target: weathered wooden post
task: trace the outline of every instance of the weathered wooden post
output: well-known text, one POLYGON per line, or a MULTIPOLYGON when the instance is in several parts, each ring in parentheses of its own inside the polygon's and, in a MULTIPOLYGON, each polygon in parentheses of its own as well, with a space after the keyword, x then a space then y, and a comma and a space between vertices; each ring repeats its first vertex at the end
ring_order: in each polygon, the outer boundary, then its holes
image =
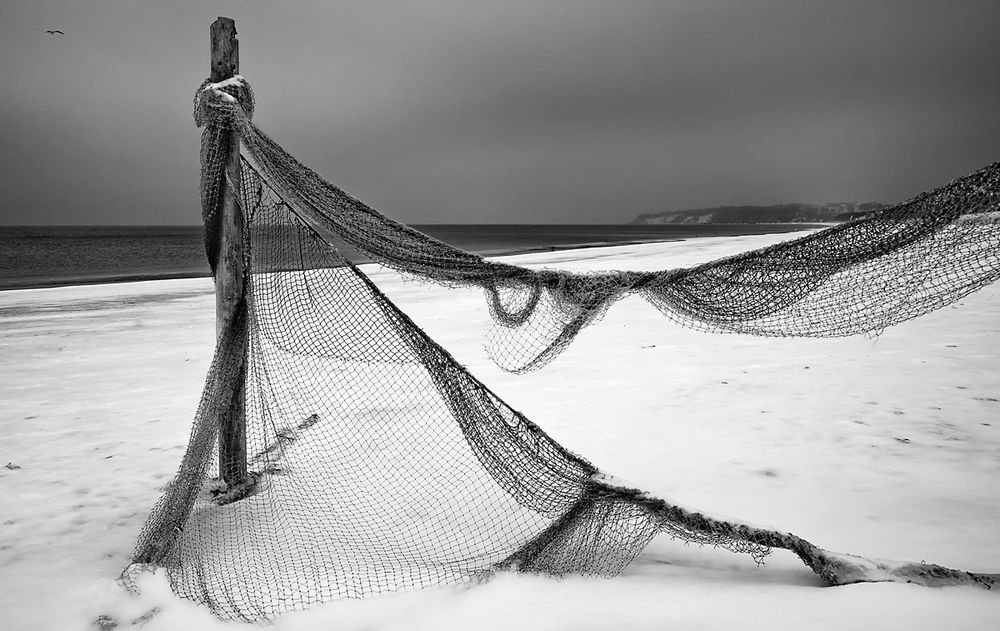
MULTIPOLYGON (((215 280, 216 294, 217 338, 244 305, 244 257, 243 237, 244 219, 239 200, 241 177, 239 137, 235 130, 231 133, 225 168, 227 176, 221 184, 219 211, 221 215, 218 257, 215 280)), ((244 360, 232 403, 219 430, 219 475, 230 486, 243 482, 247 474, 245 412, 245 386, 246 365, 244 360)), ((211 51, 211 82, 221 82, 239 73, 239 50, 234 19, 219 17, 210 27, 211 51)))

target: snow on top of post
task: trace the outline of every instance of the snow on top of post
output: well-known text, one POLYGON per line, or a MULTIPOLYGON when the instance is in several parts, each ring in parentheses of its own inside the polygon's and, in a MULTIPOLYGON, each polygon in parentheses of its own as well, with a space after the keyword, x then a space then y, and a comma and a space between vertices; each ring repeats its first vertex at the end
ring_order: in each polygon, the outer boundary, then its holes
POLYGON ((245 79, 240 75, 234 75, 234 76, 219 82, 209 83, 204 86, 203 91, 207 91, 210 90, 220 95, 223 100, 230 102, 236 102, 236 98, 222 90, 222 88, 229 87, 245 87, 245 79))

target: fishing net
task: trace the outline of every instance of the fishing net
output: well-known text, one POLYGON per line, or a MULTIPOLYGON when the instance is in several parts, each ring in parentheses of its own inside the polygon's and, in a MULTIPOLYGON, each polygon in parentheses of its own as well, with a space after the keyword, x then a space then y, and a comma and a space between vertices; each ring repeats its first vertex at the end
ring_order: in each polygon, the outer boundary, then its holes
MULTIPOLYGON (((599 319, 613 303, 629 294, 640 294, 675 323, 707 331, 760 335, 830 337, 876 332, 946 305, 1000 278, 1000 161, 925 194, 859 219, 794 240, 691 268, 646 272, 618 271, 586 274, 525 268, 484 258, 448 245, 382 215, 303 165, 252 123, 253 93, 243 79, 234 79, 218 90, 207 84, 196 94, 196 119, 215 122, 206 126, 206 137, 237 130, 246 153, 269 186, 307 222, 371 260, 421 278, 447 284, 481 286, 485 291, 494 323, 486 338, 487 351, 500 367, 517 373, 539 368, 560 354, 583 328, 599 319)), ((217 195, 219 165, 212 156, 204 155, 208 185, 206 196, 217 195)))
POLYGON ((876 579, 994 584, 997 578, 920 564, 893 564, 828 553, 793 535, 712 518, 643 493, 568 451, 479 382, 392 303, 333 243, 341 243, 395 269, 443 283, 479 285, 487 290, 497 327, 491 338, 496 358, 517 370, 541 365, 626 292, 639 292, 677 321, 711 330, 773 334, 821 335, 876 328, 926 311, 996 278, 996 221, 968 221, 995 210, 996 165, 896 208, 891 219, 863 220, 788 243, 694 268, 656 273, 620 272, 589 275, 533 271, 464 253, 384 217, 310 172, 248 121, 253 97, 244 81, 205 85, 196 98, 196 116, 203 132, 203 200, 210 256, 217 256, 218 209, 230 134, 239 133, 251 161, 242 162, 240 183, 232 182, 245 216, 246 290, 242 305, 222 329, 181 468, 150 515, 123 578, 132 587, 139 572, 160 568, 177 594, 205 604, 222 618, 259 622, 319 602, 481 579, 501 570, 612 575, 621 572, 657 533, 748 554, 760 562, 774 546, 791 550, 830 584, 876 579), (245 411, 247 476, 242 481, 214 478, 219 428, 240 396, 245 411), (856 308, 842 311, 847 299, 860 301, 856 308), (936 256, 932 270, 921 257, 936 256))

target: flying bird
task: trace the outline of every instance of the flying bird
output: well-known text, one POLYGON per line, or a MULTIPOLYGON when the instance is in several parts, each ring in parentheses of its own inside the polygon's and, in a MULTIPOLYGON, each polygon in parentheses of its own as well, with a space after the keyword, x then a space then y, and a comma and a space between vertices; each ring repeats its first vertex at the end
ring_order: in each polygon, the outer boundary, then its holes
POLYGON ((61 30, 55 29, 57 30, 46 30, 46 33, 53 35, 59 34, 60 35, 64 35, 64 34, 61 30))

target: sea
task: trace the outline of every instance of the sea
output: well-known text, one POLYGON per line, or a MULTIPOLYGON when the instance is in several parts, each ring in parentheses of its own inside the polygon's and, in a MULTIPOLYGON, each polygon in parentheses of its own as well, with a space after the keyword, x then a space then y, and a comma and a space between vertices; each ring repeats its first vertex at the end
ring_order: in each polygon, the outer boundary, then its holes
MULTIPOLYGON (((160 279, 210 276, 204 247, 203 226, 84 226, 0 227, 0 290, 160 279)), ((679 224, 675 225, 609 224, 576 225, 502 224, 432 224, 413 227, 451 245, 486 256, 613 245, 664 241, 711 236, 731 236, 795 231, 816 227, 808 224, 679 224)), ((357 263, 367 262, 360 256, 344 252, 357 263)))

